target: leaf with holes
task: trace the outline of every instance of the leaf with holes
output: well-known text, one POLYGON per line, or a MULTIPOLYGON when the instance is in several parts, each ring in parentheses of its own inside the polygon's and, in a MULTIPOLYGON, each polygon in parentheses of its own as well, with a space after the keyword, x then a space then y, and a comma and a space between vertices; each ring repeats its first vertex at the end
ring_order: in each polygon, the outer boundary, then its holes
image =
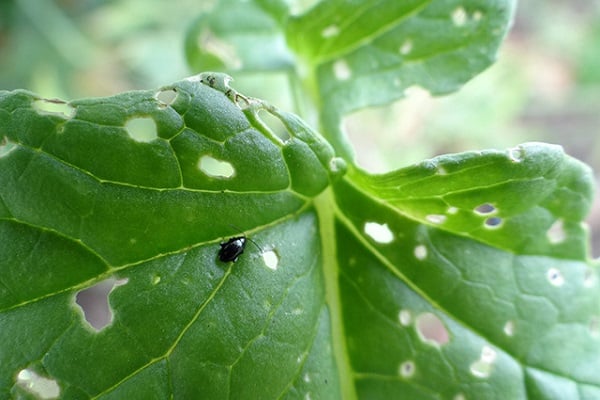
POLYGON ((252 99, 244 110, 221 92, 192 78, 155 91, 131 92, 109 98, 69 102, 46 101, 26 91, 0 93, 0 119, 3 137, 0 149, 0 271, 0 397, 22 396, 28 391, 67 398, 121 398, 133 393, 137 398, 260 397, 272 398, 307 391, 325 398, 338 397, 339 384, 332 352, 329 315, 325 300, 318 222, 311 199, 344 171, 344 161, 335 158, 331 147, 296 117, 269 106, 269 110, 289 129, 287 141, 280 140, 256 115, 266 105, 252 99), (112 316, 99 320, 85 304, 91 288, 108 299, 112 316), (248 241, 236 241, 235 257, 221 257, 221 244, 238 235, 247 235, 248 241))

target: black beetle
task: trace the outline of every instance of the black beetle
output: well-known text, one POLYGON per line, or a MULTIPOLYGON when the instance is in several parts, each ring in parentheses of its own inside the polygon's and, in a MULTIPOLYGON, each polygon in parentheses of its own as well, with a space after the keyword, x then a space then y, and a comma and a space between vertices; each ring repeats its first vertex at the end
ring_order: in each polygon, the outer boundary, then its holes
POLYGON ((246 245, 246 239, 245 235, 231 238, 226 242, 220 243, 221 248, 218 253, 219 260, 223 262, 227 262, 231 261, 235 262, 239 256, 243 253, 246 245))

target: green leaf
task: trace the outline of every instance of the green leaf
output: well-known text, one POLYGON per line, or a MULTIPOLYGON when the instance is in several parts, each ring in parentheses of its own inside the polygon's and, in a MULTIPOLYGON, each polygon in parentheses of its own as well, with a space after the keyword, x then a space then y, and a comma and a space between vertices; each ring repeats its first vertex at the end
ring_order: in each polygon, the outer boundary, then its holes
POLYGON ((81 100, 63 104, 67 113, 48 112, 47 107, 59 101, 46 101, 26 91, 0 92, 1 149, 0 168, 0 271, 0 397, 22 394, 32 373, 51 380, 63 398, 121 398, 129 394, 179 398, 252 397, 292 396, 309 391, 322 398, 338 397, 339 384, 331 348, 331 332, 325 300, 317 217, 309 199, 329 185, 329 178, 344 173, 343 162, 335 159, 329 146, 297 118, 270 107, 290 130, 290 140, 283 142, 259 119, 260 101, 242 109, 222 93, 192 78, 154 91, 131 92, 108 98, 81 100), (120 279, 109 295, 113 321, 99 332, 90 327, 75 302, 79 291, 110 278, 120 279), (248 247, 237 263, 218 262, 219 241, 242 233, 250 234, 257 247, 248 247), (232 172, 227 176, 202 161, 207 159, 226 164, 232 172), (133 127, 141 121, 144 133, 133 127), (263 252, 276 261, 267 263, 263 252))
POLYGON ((581 224, 590 207, 593 180, 589 168, 565 155, 558 146, 527 144, 505 151, 485 151, 443 156, 388 174, 372 176, 344 165, 329 145, 299 118, 253 98, 233 94, 225 84, 213 88, 194 77, 156 90, 131 92, 112 97, 68 102, 46 101, 26 91, 0 92, 0 373, 0 396, 28 398, 44 390, 68 398, 319 398, 480 398, 547 399, 565 395, 595 398, 600 392, 600 296, 597 266, 587 261, 586 236, 581 224), (108 299, 113 318, 107 326, 94 329, 77 304, 80 293, 102 282, 113 282, 108 299), (220 242, 243 233, 253 240, 235 263, 218 261, 220 242), (290 138, 280 139, 259 115, 267 111, 282 122, 290 138))
POLYGON ((572 397, 595 398, 600 392, 600 382, 594 373, 600 366, 599 325, 600 295, 597 284, 598 267, 587 264, 581 220, 590 207, 592 178, 588 168, 567 156, 556 146, 529 144, 504 152, 492 151, 442 156, 409 168, 380 176, 370 176, 357 172, 335 185, 335 196, 339 208, 336 223, 338 249, 337 260, 340 276, 339 293, 348 357, 359 398, 468 398, 542 399, 572 397), (438 336, 419 326, 432 321, 438 336), (559 235, 553 226, 556 221, 562 221, 559 235))

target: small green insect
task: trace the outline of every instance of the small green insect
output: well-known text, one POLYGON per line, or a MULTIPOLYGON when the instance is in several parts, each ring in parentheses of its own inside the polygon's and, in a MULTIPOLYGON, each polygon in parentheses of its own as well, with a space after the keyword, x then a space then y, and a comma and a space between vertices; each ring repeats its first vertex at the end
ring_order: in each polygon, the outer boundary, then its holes
POLYGON ((246 104, 250 105, 249 99, 245 96, 239 93, 228 85, 233 79, 232 77, 224 73, 216 72, 204 72, 198 75, 198 77, 200 82, 210 87, 223 93, 235 103, 237 104, 238 99, 243 99, 246 104))

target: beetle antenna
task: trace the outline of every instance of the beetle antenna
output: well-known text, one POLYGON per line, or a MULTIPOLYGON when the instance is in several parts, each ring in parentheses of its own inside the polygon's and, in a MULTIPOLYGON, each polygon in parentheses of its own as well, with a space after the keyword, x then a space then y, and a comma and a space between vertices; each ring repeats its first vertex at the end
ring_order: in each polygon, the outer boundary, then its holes
POLYGON ((261 253, 264 253, 264 250, 252 239, 245 234, 241 228, 233 224, 229 223, 228 225, 229 225, 233 228, 234 228, 239 232, 240 232, 244 233, 244 237, 250 241, 259 249, 261 253))

